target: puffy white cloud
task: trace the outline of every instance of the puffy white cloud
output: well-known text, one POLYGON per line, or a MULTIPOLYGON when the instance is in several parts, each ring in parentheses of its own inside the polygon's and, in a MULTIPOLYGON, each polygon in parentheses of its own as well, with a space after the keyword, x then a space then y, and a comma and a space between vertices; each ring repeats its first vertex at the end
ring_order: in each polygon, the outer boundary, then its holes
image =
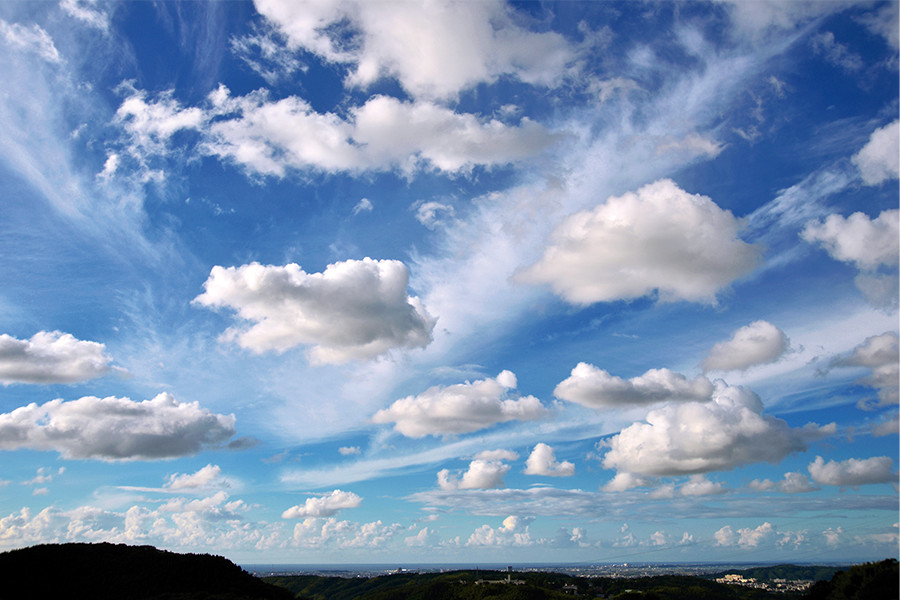
POLYGON ((289 45, 310 51, 327 60, 351 65, 348 83, 365 86, 384 76, 396 78, 403 87, 414 96, 449 97, 480 82, 491 82, 501 75, 512 75, 527 83, 549 85, 557 82, 574 56, 564 38, 553 32, 539 33, 527 31, 517 25, 511 9, 502 1, 434 3, 373 3, 362 0, 347 0, 298 4, 287 0, 256 0, 256 9, 288 38, 289 45), (347 34, 353 35, 354 44, 345 43, 347 34))
POLYGON ((324 519, 318 518, 308 518, 294 526, 292 542, 298 546, 312 548, 331 547, 335 546, 340 548, 381 547, 394 538, 401 530, 401 526, 397 524, 386 525, 381 520, 361 524, 344 520, 340 521, 332 517, 324 519))
POLYGON ((514 460, 519 456, 511 451, 499 450, 479 453, 470 463, 467 469, 460 478, 453 477, 448 469, 442 469, 437 475, 439 487, 444 490, 471 489, 494 489, 504 487, 503 477, 510 469, 509 465, 503 463, 504 460, 514 460))
POLYGON ((708 370, 742 370, 758 365, 770 363, 779 359, 789 348, 789 339, 781 330, 774 325, 764 320, 754 322, 735 331, 730 340, 715 344, 703 362, 703 369, 708 370))
POLYGON ((230 487, 230 483, 223 477, 221 469, 218 465, 209 464, 194 473, 190 474, 184 474, 176 473, 168 476, 168 480, 164 485, 165 488, 174 491, 206 489, 213 487, 230 487))
POLYGON ((714 533, 714 537, 717 546, 730 546, 737 545, 744 548, 752 548, 757 547, 763 542, 772 538, 775 534, 775 528, 770 522, 766 522, 755 528, 742 528, 735 532, 731 526, 724 526, 714 533))
POLYGON ((416 203, 413 207, 415 210, 416 218, 421 224, 430 229, 435 229, 443 218, 452 218, 455 214, 455 210, 453 206, 434 201, 416 203))
POLYGON ((652 484, 648 478, 641 477, 630 472, 618 472, 611 480, 601 487, 602 491, 613 492, 618 492, 625 491, 637 487, 646 487, 652 484))
POLYGON ((681 485, 678 490, 679 495, 687 497, 691 497, 722 494, 726 492, 725 486, 720 482, 714 482, 709 480, 702 474, 696 474, 690 476, 688 481, 681 485))
POLYGON ((807 223, 801 235, 808 242, 821 244, 834 259, 841 261, 854 263, 859 269, 873 270, 882 265, 897 266, 900 249, 900 210, 893 209, 882 211, 874 221, 862 212, 856 212, 846 218, 836 214, 829 215, 824 222, 814 221, 807 223))
MULTIPOLYGON (((831 362, 831 366, 846 367, 865 367, 871 369, 871 373, 860 381, 878 390, 878 399, 877 406, 883 406, 896 405, 900 400, 900 348, 897 334, 891 331, 885 333, 867 338, 863 343, 855 347, 848 356, 837 358, 831 362)), ((870 405, 864 401, 860 406, 867 409, 870 405)))
POLYGON ((435 386, 416 396, 409 396, 395 401, 389 408, 378 411, 372 418, 373 423, 395 423, 394 429, 409 437, 423 437, 429 435, 445 435, 466 433, 486 428, 498 423, 514 420, 526 421, 540 419, 546 415, 547 411, 538 399, 532 396, 513 398, 508 391, 517 385, 515 375, 509 371, 503 371, 494 379, 487 379, 446 386, 435 386))
POLYGON ((420 348, 428 345, 435 322, 418 298, 407 295, 409 274, 405 265, 399 261, 365 259, 332 263, 321 273, 307 273, 294 263, 282 267, 253 263, 235 268, 214 267, 204 285, 205 292, 193 300, 198 304, 210 307, 229 307, 236 310, 240 318, 255 323, 247 329, 229 328, 223 337, 257 353, 273 350, 282 352, 298 345, 311 345, 310 356, 315 363, 339 363, 354 359, 370 359, 396 348, 420 348))
POLYGON ((568 461, 558 462, 555 455, 554 449, 545 443, 538 443, 526 461, 526 466, 525 473, 531 475, 553 476, 562 477, 573 476, 575 469, 575 465, 568 461))
POLYGON ((833 460, 826 462, 821 456, 817 456, 815 460, 808 465, 809 473, 814 481, 821 484, 845 487, 854 487, 862 485, 892 482, 897 484, 897 473, 892 470, 893 460, 887 456, 879 456, 866 459, 850 459, 843 461, 837 461, 833 460))
POLYGON ((812 424, 800 429, 791 429, 783 420, 762 414, 763 406, 757 395, 748 389, 718 382, 711 402, 703 403, 695 402, 668 405, 648 413, 645 422, 634 423, 609 440, 609 450, 603 459, 604 467, 641 475, 685 475, 732 469, 741 465, 765 461, 776 463, 790 453, 805 450, 807 441, 835 432, 835 424, 822 427, 812 424))
POLYGON ((900 174, 900 135, 900 119, 895 121, 873 132, 868 142, 851 160, 859 169, 864 183, 868 185, 877 185, 889 179, 896 179, 900 174))
POLYGON ((356 446, 349 446, 345 447, 339 447, 338 451, 342 455, 346 456, 353 455, 357 455, 361 453, 360 447, 356 446))
POLYGON ((105 346, 101 343, 79 340, 70 334, 54 331, 50 332, 40 331, 27 340, 19 340, 6 334, 0 335, 0 382, 5 384, 14 383, 35 383, 39 384, 62 383, 73 383, 103 376, 111 370, 111 358, 105 354, 105 346))
POLYGON ((0 19, 0 37, 7 46, 15 50, 33 52, 46 61, 52 63, 61 63, 62 59, 50 35, 37 24, 33 24, 29 27, 16 23, 9 23, 4 20, 0 19))
POLYGON ((303 506, 296 505, 282 512, 282 518, 307 518, 330 517, 344 509, 357 507, 361 504, 362 498, 356 494, 337 489, 328 494, 317 497, 308 497, 303 506))
POLYGON ((806 475, 798 472, 786 472, 782 481, 774 482, 768 479, 760 480, 756 479, 750 482, 749 487, 754 490, 759 491, 769 491, 775 489, 781 492, 790 494, 814 491, 820 489, 811 483, 806 475))
POLYGON ((483 525, 474 531, 465 545, 472 546, 519 546, 530 545, 534 543, 530 536, 529 525, 533 518, 522 517, 511 515, 503 520, 501 527, 495 529, 487 525, 483 525))
POLYGON ((556 397, 598 410, 610 408, 652 404, 659 402, 671 401, 684 402, 709 400, 714 390, 713 384, 706 378, 701 375, 689 381, 685 376, 666 369, 651 369, 642 375, 627 380, 611 375, 606 371, 587 363, 581 362, 573 368, 569 377, 557 385, 554 391, 556 397))
POLYGON ((0 450, 10 450, 22 448, 57 451, 65 458, 75 459, 126 460, 149 460, 187 455, 223 445, 235 432, 233 415, 220 415, 201 408, 197 402, 183 404, 167 393, 161 393, 152 399, 139 402, 117 397, 98 398, 90 396, 67 402, 57 398, 42 405, 34 403, 0 415, 0 450))
POLYGON ((439 535, 433 530, 427 527, 423 527, 415 536, 406 537, 404 541, 407 546, 412 547, 427 547, 437 545, 440 541, 439 535))
POLYGON ((541 260, 518 274, 518 281, 535 284, 550 284, 554 291, 570 302, 585 305, 598 302, 637 298, 658 291, 662 301, 682 300, 715 303, 717 292, 737 278, 750 272, 757 263, 759 249, 738 239, 739 224, 730 211, 722 210, 709 197, 687 193, 670 180, 664 179, 618 197, 611 197, 592 210, 582 211, 568 217, 555 230, 541 260))
POLYGON ((331 113, 316 113, 304 99, 292 96, 272 102, 259 93, 237 98, 227 97, 228 91, 223 89, 215 112, 228 114, 211 123, 205 131, 204 152, 238 163, 253 174, 282 177, 290 170, 358 171, 400 169, 408 173, 419 168, 431 168, 450 173, 468 171, 478 165, 490 166, 510 163, 537 155, 558 139, 557 135, 535 122, 523 118, 518 126, 506 125, 497 120, 483 121, 471 114, 461 114, 429 102, 406 102, 387 96, 373 96, 364 105, 351 109, 347 119, 331 113))

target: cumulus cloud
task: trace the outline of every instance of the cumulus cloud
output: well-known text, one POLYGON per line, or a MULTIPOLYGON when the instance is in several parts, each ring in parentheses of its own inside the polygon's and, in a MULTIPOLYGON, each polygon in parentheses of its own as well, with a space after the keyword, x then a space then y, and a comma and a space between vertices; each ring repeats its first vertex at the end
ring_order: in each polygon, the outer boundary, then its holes
POLYGON ((811 483, 809 479, 805 474, 797 472, 786 472, 782 480, 775 482, 768 479, 761 480, 757 479, 750 482, 749 487, 754 490, 759 491, 770 491, 774 489, 784 493, 793 494, 814 491, 820 489, 811 483))
POLYGON ((687 482, 681 485, 678 491, 679 495, 687 497, 692 497, 723 494, 727 491, 725 487, 721 482, 714 482, 708 479, 702 474, 696 474, 690 476, 687 482))
POLYGON ((738 239, 739 224, 731 212, 720 208, 708 197, 687 193, 670 180, 664 179, 618 197, 611 197, 592 210, 582 211, 568 217, 555 230, 541 260, 518 274, 518 281, 533 284, 549 284, 555 292, 571 303, 585 305, 593 303, 638 298, 658 291, 660 298, 667 301, 681 300, 715 303, 717 292, 737 278, 750 272, 757 264, 759 249, 738 239))
POLYGON ((766 522, 755 528, 744 528, 738 529, 736 533, 731 526, 724 526, 714 533, 714 537, 717 546, 731 546, 736 545, 745 548, 755 548, 765 541, 772 539, 775 534, 775 528, 770 522, 766 522))
POLYGON ((437 473, 438 484, 441 489, 450 491, 461 489, 495 489, 504 487, 503 477, 511 468, 502 461, 518 459, 518 454, 505 450, 483 451, 475 456, 461 477, 453 477, 448 469, 443 469, 437 473))
POLYGON ((341 548, 375 548, 382 547, 393 539, 402 529, 399 524, 385 524, 380 520, 362 524, 344 520, 340 521, 333 517, 326 518, 308 518, 295 525, 292 538, 293 545, 308 548, 336 547, 341 548))
POLYGON ((345 447, 339 447, 338 451, 342 455, 346 456, 353 455, 357 455, 361 453, 360 447, 356 446, 349 446, 345 447))
POLYGON ((889 179, 897 179, 900 171, 900 119, 895 121, 873 132, 868 142, 851 160, 859 169, 863 182, 867 185, 877 185, 889 179))
POLYGON ((861 485, 882 483, 897 482, 897 474, 892 470, 893 460, 887 456, 879 456, 866 459, 850 459, 843 461, 837 461, 833 460, 826 462, 821 456, 817 456, 815 460, 809 464, 808 469, 813 480, 819 484, 846 487, 856 487, 861 485))
POLYGON ((204 285, 205 291, 193 301, 207 307, 227 307, 235 309, 241 319, 255 323, 246 329, 234 327, 227 330, 222 339, 236 341, 241 346, 258 353, 273 350, 282 352, 299 345, 312 345, 309 353, 312 360, 319 363, 339 363, 354 359, 370 359, 399 348, 421 348, 429 345, 435 321, 418 298, 407 295, 409 274, 405 264, 395 260, 375 260, 366 258, 330 264, 323 273, 307 273, 294 263, 282 267, 253 263, 235 268, 214 267, 204 285))
POLYGON ((824 222, 814 221, 807 223, 801 235, 807 242, 818 243, 825 248, 832 257, 839 261, 854 263, 860 270, 873 270, 882 265, 897 266, 900 249, 900 210, 892 209, 881 212, 874 221, 862 212, 856 212, 846 218, 836 214, 829 215, 824 222))
POLYGON ((682 375, 666 369, 651 369, 642 375, 627 380, 611 375, 606 371, 582 361, 573 369, 569 377, 556 386, 554 393, 556 397, 598 410, 611 408, 653 404, 658 402, 673 401, 681 402, 709 400, 714 390, 713 384, 705 377, 699 376, 691 380, 682 375))
POLYGON ((496 378, 480 380, 447 386, 435 386, 416 396, 409 396, 396 401, 390 407, 379 411, 371 418, 374 423, 394 423, 394 429, 409 437, 423 437, 429 435, 447 435, 473 432, 503 422, 514 420, 524 421, 540 419, 546 415, 547 411, 538 399, 532 396, 510 397, 510 391, 517 386, 516 376, 511 371, 503 371, 496 378))
POLYGON ((163 487, 171 491, 200 490, 217 487, 222 488, 232 487, 230 483, 222 474, 221 468, 217 465, 208 464, 194 473, 190 474, 183 474, 177 473, 169 475, 167 481, 163 487))
POLYGON ((753 366, 770 363, 777 360, 788 351, 790 343, 786 334, 774 325, 764 320, 758 320, 735 331, 730 340, 715 344, 703 362, 703 370, 744 370, 753 366))
POLYGON ((495 529, 487 525, 483 525, 474 531, 465 545, 471 546, 519 546, 530 545, 534 543, 530 536, 529 525, 533 518, 522 517, 511 515, 504 519, 501 526, 495 529))
POLYGON ((572 476, 575 471, 575 465, 568 461, 559 462, 556 458, 554 449, 545 443, 538 443, 526 461, 526 466, 525 473, 531 475, 553 476, 560 477, 572 476))
POLYGON ((800 429, 791 429, 783 420, 762 414, 763 406, 758 396, 748 389, 718 382, 711 402, 704 403, 694 402, 668 405, 647 414, 646 421, 634 423, 609 440, 609 450, 602 460, 604 467, 639 475, 684 475, 731 469, 746 464, 765 461, 776 463, 791 453, 804 450, 808 441, 833 433, 837 429, 833 423, 823 428, 811 423, 800 429))
POLYGON ((303 505, 296 505, 282 512, 282 518, 288 519, 295 518, 307 518, 330 517, 344 509, 357 507, 361 504, 362 498, 356 494, 337 489, 328 494, 317 497, 309 497, 303 505))
POLYGON ((361 0, 305 4, 301 5, 285 0, 256 0, 257 10, 288 38, 289 45, 302 48, 332 62, 347 64, 351 68, 347 83, 366 86, 383 77, 394 77, 411 95, 419 97, 453 97, 460 91, 482 82, 490 82, 502 75, 510 75, 530 84, 549 85, 557 82, 575 55, 563 37, 553 32, 530 32, 518 26, 512 9, 499 0, 473 3, 455 3, 375 4, 361 0), (352 35, 354 44, 345 43, 347 34, 352 35))
POLYGON ((413 205, 416 214, 416 218, 421 224, 430 229, 435 229, 440 222, 445 218, 452 218, 455 214, 455 210, 453 206, 434 201, 420 202, 413 205))
POLYGON ((0 335, 0 382, 5 384, 16 383, 31 383, 42 384, 79 382, 103 376, 111 370, 111 358, 105 354, 105 346, 101 343, 79 340, 69 334, 56 331, 48 332, 42 330, 27 340, 19 340, 6 334, 0 335))
POLYGON ((73 459, 128 460, 148 460, 178 457, 221 446, 235 434, 234 415, 220 415, 201 408, 197 402, 183 404, 167 393, 161 393, 152 399, 139 402, 117 397, 98 398, 89 396, 68 402, 58 399, 40 405, 33 403, 0 415, 0 450, 28 449, 57 451, 65 458, 73 459))
MULTIPOLYGON (((878 390, 878 401, 873 404, 877 407, 895 405, 900 401, 900 347, 897 333, 891 332, 885 333, 867 338, 863 343, 855 347, 849 355, 832 359, 830 367, 863 367, 871 369, 871 373, 860 381, 878 390)), ((873 403, 863 400, 860 405, 861 408, 871 408, 873 403)))

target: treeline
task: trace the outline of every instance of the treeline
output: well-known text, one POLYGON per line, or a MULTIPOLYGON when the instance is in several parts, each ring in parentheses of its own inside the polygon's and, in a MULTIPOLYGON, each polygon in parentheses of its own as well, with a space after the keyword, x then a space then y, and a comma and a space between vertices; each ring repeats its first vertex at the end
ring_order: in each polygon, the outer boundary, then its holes
POLYGON ((157 549, 151 546, 132 546, 106 543, 90 544, 43 544, 42 545, 0 553, 0 600, 49 599, 135 600, 287 600, 295 597, 289 591, 267 583, 244 571, 238 566, 224 558, 205 554, 179 554, 157 549))

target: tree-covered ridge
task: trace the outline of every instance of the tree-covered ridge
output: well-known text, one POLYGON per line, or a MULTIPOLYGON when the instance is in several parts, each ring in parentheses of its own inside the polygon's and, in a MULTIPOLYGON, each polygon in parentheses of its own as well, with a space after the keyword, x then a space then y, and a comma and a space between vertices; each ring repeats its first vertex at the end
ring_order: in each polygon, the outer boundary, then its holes
POLYGON ((810 589, 804 600, 892 600, 900 598, 900 570, 897 559, 889 559, 883 561, 852 566, 847 570, 836 573, 830 581, 818 581, 810 589))
POLYGON ((96 544, 75 543, 41 545, 0 553, 0 600, 21 600, 27 598, 89 598, 93 600, 194 600, 286 600, 293 597, 291 593, 256 578, 225 558, 204 554, 178 554, 147 546, 101 543, 96 544))
POLYGON ((754 567, 745 569, 731 569, 704 576, 711 579, 720 578, 727 574, 737 574, 747 578, 751 578, 761 581, 771 581, 776 579, 817 581, 830 579, 839 571, 847 569, 850 565, 838 566, 806 565, 781 564, 779 565, 754 567))

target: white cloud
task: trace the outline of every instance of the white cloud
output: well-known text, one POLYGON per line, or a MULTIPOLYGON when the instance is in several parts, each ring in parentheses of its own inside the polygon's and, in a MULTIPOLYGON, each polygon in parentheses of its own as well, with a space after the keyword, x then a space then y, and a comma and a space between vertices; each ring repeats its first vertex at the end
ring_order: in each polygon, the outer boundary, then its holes
POLYGON ((435 229, 438 224, 445 218, 453 218, 455 215, 455 210, 453 206, 434 201, 420 202, 413 205, 416 213, 416 218, 421 224, 430 229, 435 229))
POLYGON ((99 30, 105 33, 109 28, 109 14, 97 9, 97 0, 62 0, 60 7, 65 13, 89 26, 99 30))
POLYGON ((0 36, 7 46, 17 50, 35 53, 48 62, 53 63, 61 63, 62 59, 50 35, 37 24, 33 24, 29 27, 16 23, 8 23, 0 18, 0 36))
POLYGON ((574 475, 575 465, 569 461, 557 462, 553 448, 544 443, 538 443, 526 461, 526 466, 525 473, 531 475, 536 475, 562 477, 566 477, 574 475))
POLYGON ((703 369, 708 370, 744 370, 753 366, 771 363, 779 359, 789 348, 789 339, 781 330, 774 325, 764 320, 759 320, 736 330, 729 341, 716 343, 703 362, 703 369))
POLYGON ((357 507, 361 504, 362 498, 356 494, 336 489, 329 494, 318 497, 308 497, 303 506, 296 505, 282 512, 282 518, 288 519, 293 518, 307 518, 330 517, 344 509, 357 507))
POLYGON ((362 198, 353 208, 352 213, 355 216, 363 212, 372 212, 374 208, 373 204, 370 200, 366 198, 362 198))
POLYGON ((756 491, 769 491, 775 489, 781 492, 791 494, 808 492, 820 489, 813 485, 805 474, 797 472, 786 472, 782 480, 775 482, 768 479, 760 480, 756 479, 750 482, 749 487, 756 491))
POLYGON ((308 518, 294 526, 292 542, 297 546, 311 548, 324 548, 328 547, 349 548, 375 548, 383 546, 394 538, 402 529, 399 524, 386 525, 381 520, 361 524, 344 520, 340 521, 332 517, 323 519, 319 518, 308 518))
POLYGON ((435 322, 418 298, 406 295, 409 275, 405 265, 399 261, 364 259, 332 263, 321 273, 307 273, 294 263, 283 266, 265 266, 255 263, 238 267, 214 267, 204 285, 205 291, 193 301, 208 307, 230 307, 237 311, 240 318, 255 323, 247 329, 229 328, 223 337, 257 353, 273 350, 282 352, 298 345, 312 345, 309 353, 312 360, 319 363, 341 363, 353 359, 370 359, 398 348, 420 348, 428 345, 435 322))
POLYGON ((345 447, 339 447, 338 451, 342 455, 346 456, 353 455, 357 455, 361 453, 360 447, 356 446, 349 446, 345 447))
POLYGON ((427 527, 423 527, 415 536, 406 537, 404 541, 407 546, 412 547, 428 547, 438 545, 440 538, 435 531, 427 527))
POLYGON ((808 466, 812 479, 819 484, 846 487, 854 487, 869 484, 897 482, 897 474, 892 471, 893 461, 889 456, 879 456, 866 459, 848 459, 844 461, 837 461, 833 460, 826 462, 820 455, 808 466))
POLYGON ((770 522, 766 522, 755 528, 742 528, 735 532, 731 526, 725 526, 715 532, 714 537, 717 546, 731 546, 736 545, 745 548, 753 548, 757 547, 762 543, 772 538, 775 534, 775 528, 770 522))
POLYGON ((504 519, 501 526, 496 529, 484 524, 473 532, 466 544, 468 546, 518 546, 531 545, 535 542, 530 538, 529 524, 534 519, 512 515, 504 519))
POLYGON ((647 487, 652 483, 647 478, 641 477, 630 472, 626 472, 622 471, 617 473, 611 480, 601 487, 602 490, 608 492, 622 492, 637 487, 647 487))
POLYGON ((9 450, 23 448, 58 451, 64 458, 74 459, 127 460, 149 460, 182 456, 221 446, 235 434, 233 415, 220 415, 201 408, 197 402, 183 404, 167 393, 161 393, 152 399, 139 402, 117 397, 100 398, 88 396, 68 402, 58 399, 39 405, 33 403, 0 415, 0 449, 9 450))
POLYGON ((666 369, 652 369, 640 376, 625 380, 587 363, 581 362, 573 368, 569 377, 556 386, 554 393, 556 397, 598 410, 609 408, 626 407, 669 401, 685 402, 709 400, 714 390, 713 384, 706 378, 701 375, 689 381, 685 376, 666 369))
POLYGON ((175 491, 205 489, 216 487, 230 487, 230 483, 222 476, 221 468, 217 465, 209 464, 192 474, 183 474, 177 473, 169 475, 164 487, 170 490, 175 491))
POLYGON ((517 455, 508 451, 487 451, 479 454, 475 459, 471 461, 465 473, 459 478, 453 477, 448 469, 443 469, 437 473, 439 488, 450 491, 461 489, 494 489, 504 487, 503 477, 509 471, 510 467, 501 461, 506 460, 514 460, 517 455))
POLYGON ((877 185, 889 179, 897 179, 900 174, 900 135, 900 119, 895 121, 873 132, 867 144, 856 154, 852 157, 852 161, 859 169, 864 183, 868 185, 877 185))
POLYGON ((884 210, 874 221, 862 212, 856 212, 846 218, 836 214, 829 215, 824 222, 814 221, 807 223, 801 235, 806 242, 814 243, 819 242, 835 260, 853 263, 861 270, 875 270, 881 265, 897 266, 900 249, 900 209, 884 210))
POLYGON ((374 3, 357 0, 298 4, 284 0, 256 0, 256 8, 288 38, 289 45, 306 49, 329 61, 350 64, 351 70, 347 83, 365 86, 384 76, 396 78, 407 91, 418 97, 453 97, 460 91, 481 82, 491 82, 501 75, 512 75, 527 83, 547 86, 558 82, 574 55, 563 37, 553 32, 539 33, 524 30, 517 25, 511 8, 497 0, 473 3, 374 3), (352 35, 353 44, 345 43, 347 34, 352 35))
POLYGON ((739 224, 730 211, 721 209, 707 197, 685 192, 670 180, 664 179, 618 197, 611 197, 592 210, 582 211, 568 217, 555 230, 541 260, 518 274, 519 281, 534 284, 550 284, 555 292, 570 302, 585 305, 598 302, 638 298, 658 291, 663 301, 683 300, 715 303, 717 291, 756 267, 759 250, 738 238, 739 224))
POLYGON ((843 530, 840 526, 835 528, 830 528, 822 532, 823 538, 824 536, 826 540, 826 544, 830 547, 837 547, 840 542, 840 538, 843 530))
POLYGON ((662 546, 666 545, 667 541, 667 534, 662 531, 657 531, 650 535, 650 539, 654 546, 662 546))
POLYGON ((228 98, 228 90, 223 88, 213 100, 218 105, 213 112, 228 115, 210 124, 202 147, 204 152, 238 163, 253 174, 283 177, 289 169, 357 172, 398 168, 406 174, 424 167, 451 173, 466 172, 478 165, 490 166, 506 164, 535 156, 559 138, 534 121, 523 118, 518 126, 509 126, 495 120, 483 121, 471 114, 461 114, 429 102, 406 102, 387 96, 373 96, 362 106, 351 109, 347 121, 334 113, 316 113, 304 99, 290 97, 270 102, 262 92, 236 98, 228 98))
MULTIPOLYGON (((892 332, 885 333, 867 338, 863 343, 855 347, 849 355, 832 360, 831 366, 846 367, 865 367, 871 369, 871 373, 860 381, 878 390, 878 401, 875 406, 885 406, 896 405, 900 400, 900 346, 897 333, 892 332)), ((870 402, 863 401, 861 408, 870 408, 870 402)))
POLYGON ((604 467, 641 475, 685 475, 732 469, 741 465, 765 461, 777 463, 790 453, 805 450, 807 441, 835 432, 834 424, 823 427, 810 424, 801 429, 791 429, 783 420, 762 414, 763 406, 757 395, 746 388, 728 386, 718 381, 712 402, 700 403, 696 402, 668 405, 647 414, 646 421, 634 423, 609 440, 610 449, 603 459, 604 467))
POLYGON ((33 383, 42 384, 79 382, 103 376, 111 370, 111 358, 105 354, 105 346, 101 343, 78 340, 72 335, 56 331, 49 332, 41 331, 32 336, 29 340, 19 340, 6 334, 0 335, 0 382, 5 384, 16 383, 33 383))
POLYGON ((486 379, 443 387, 435 386, 416 396, 410 396, 397 400, 389 408, 378 411, 372 418, 373 423, 395 423, 394 429, 409 437, 423 437, 429 435, 445 435, 467 433, 487 428, 498 423, 514 420, 526 421, 539 419, 547 415, 547 411, 538 399, 532 396, 510 397, 510 390, 517 386, 515 375, 509 371, 503 371, 494 379, 486 379))
POLYGON ((687 497, 691 497, 713 495, 723 494, 727 491, 724 485, 720 482, 715 482, 708 480, 704 474, 696 474, 690 476, 689 480, 680 486, 678 490, 679 495, 687 497))

